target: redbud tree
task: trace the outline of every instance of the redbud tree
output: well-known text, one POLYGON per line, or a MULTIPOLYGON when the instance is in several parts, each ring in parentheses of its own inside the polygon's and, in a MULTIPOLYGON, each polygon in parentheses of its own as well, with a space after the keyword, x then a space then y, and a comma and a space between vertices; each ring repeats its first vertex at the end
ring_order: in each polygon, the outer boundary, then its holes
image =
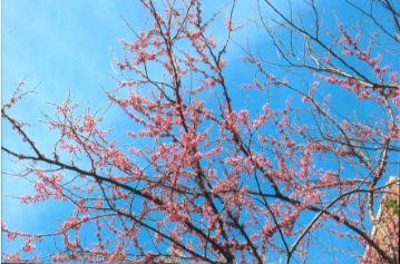
MULTIPOLYGON (((54 112, 44 114, 48 129, 58 135, 50 152, 39 148, 40 137, 31 136, 23 117, 11 114, 30 91, 23 82, 2 105, 2 121, 17 134, 25 148, 21 150, 3 141, 3 157, 11 158, 21 169, 20 176, 30 181, 34 191, 19 198, 22 205, 53 202, 68 209, 69 216, 51 233, 40 233, 20 230, 11 223, 2 222, 3 244, 19 241, 19 249, 1 254, 3 262, 14 263, 51 262, 64 263, 338 263, 398 263, 399 231, 398 216, 385 223, 385 241, 375 239, 369 234, 373 225, 380 225, 378 209, 390 176, 398 182, 400 88, 399 83, 400 11, 398 2, 389 0, 354 1, 327 1, 307 0, 298 7, 294 1, 248 1, 254 8, 248 20, 239 19, 236 1, 228 1, 215 12, 211 12, 207 1, 185 0, 141 0, 140 4, 148 19, 143 25, 127 25, 132 31, 131 39, 122 40, 122 52, 113 60, 118 72, 115 87, 110 87, 105 94, 112 108, 118 108, 125 121, 117 128, 129 137, 129 141, 120 140, 101 122, 108 116, 84 109, 69 98, 55 105, 54 112), (335 246, 325 247, 328 240, 334 241, 335 246), (254 37, 263 44, 253 45, 254 37), (344 10, 352 12, 350 19, 344 10)), ((390 203, 395 210, 398 201, 390 203)))

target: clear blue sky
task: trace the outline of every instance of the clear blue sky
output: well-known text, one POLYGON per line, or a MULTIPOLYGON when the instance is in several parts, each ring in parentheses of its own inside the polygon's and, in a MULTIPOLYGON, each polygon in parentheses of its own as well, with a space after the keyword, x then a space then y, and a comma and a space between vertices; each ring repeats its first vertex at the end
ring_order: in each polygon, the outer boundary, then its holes
MULTIPOLYGON (((113 57, 121 53, 120 39, 133 39, 122 17, 126 18, 133 27, 139 28, 147 18, 135 1, 109 0, 70 0, 66 1, 46 0, 3 0, 2 20, 2 79, 2 96, 5 101, 20 79, 24 79, 29 89, 40 82, 35 95, 27 98, 14 110, 14 114, 35 123, 42 118, 42 112, 48 112, 51 108, 46 102, 62 102, 70 91, 72 99, 83 105, 88 103, 94 107, 106 107, 107 101, 103 89, 112 89, 116 84, 110 75, 114 75, 111 61, 113 57)), ((3 176, 2 209, 3 218, 13 227, 17 227, 24 231, 33 231, 54 230, 64 218, 66 210, 55 203, 19 206, 10 196, 17 196, 25 192, 29 187, 18 179, 3 176)), ((46 144, 54 136, 42 125, 36 123, 29 131, 38 137, 40 146, 47 149, 51 146, 46 144)), ((18 138, 4 129, 3 144, 20 148, 21 143, 18 138)), ((107 113, 106 125, 116 129, 118 123, 120 111, 111 111, 107 113)), ((265 44, 265 39, 259 37, 254 29, 245 32, 255 46, 265 44)), ((242 18, 251 18, 251 6, 242 4, 235 15, 242 18)), ((19 170, 3 155, 3 170, 8 171, 19 170)), ((240 81, 240 72, 237 68, 231 72, 238 76, 236 81, 240 81)), ((235 56, 235 50, 232 50, 229 56, 235 56)), ((215 4, 222 1, 211 1, 215 4)), ((341 263, 355 263, 342 261, 341 263)), ((13 244, 6 245, 12 248, 13 244)))
MULTIPOLYGON (((141 29, 146 17, 140 6, 136 1, 80 0, 56 1, 52 0, 3 0, 2 32, 3 36, 2 70, 3 82, 2 96, 4 101, 16 87, 18 82, 24 79, 28 89, 40 84, 35 95, 26 97, 23 102, 13 109, 14 114, 35 124, 30 129, 31 133, 38 138, 38 145, 49 150, 48 138, 44 139, 41 135, 51 136, 45 126, 37 122, 43 118, 42 113, 46 113, 52 109, 48 102, 62 102, 70 92, 72 100, 83 105, 89 104, 94 108, 100 107, 105 108, 108 102, 104 90, 113 88, 117 84, 110 75, 115 75, 112 63, 113 57, 121 54, 122 48, 120 44, 121 39, 132 40, 132 35, 125 23, 126 18, 135 29, 141 29)), ((43 224, 43 212, 49 212, 48 204, 41 204, 38 211, 38 206, 16 206, 7 195, 14 196, 25 192, 27 186, 21 185, 21 181, 5 177, 3 184, 3 214, 5 219, 11 219, 18 226, 29 228, 41 228, 43 224), (28 212, 30 216, 30 222, 26 221, 24 217, 28 212)), ((21 147, 21 142, 17 137, 4 128, 3 143, 9 146, 21 147)), ((118 123, 120 111, 108 111, 105 125, 115 128, 118 123)), ((239 11, 244 13, 238 17, 249 18, 250 9, 245 5, 241 5, 239 11)), ((10 169, 15 170, 5 156, 3 162, 4 170, 10 169)), ((245 32, 251 38, 251 32, 245 32)), ((220 6, 219 1, 212 1, 220 6)))
MULTIPOLYGON (((25 79, 28 89, 41 82, 37 89, 37 94, 26 98, 15 110, 15 115, 36 122, 32 130, 36 135, 45 135, 43 126, 38 125, 36 121, 42 118, 41 112, 51 109, 47 103, 64 101, 69 91, 74 100, 83 104, 90 102, 95 107, 101 106, 106 107, 106 101, 102 86, 112 88, 115 84, 108 75, 112 73, 110 64, 113 54, 112 48, 119 49, 119 39, 130 36, 120 16, 128 17, 134 23, 138 23, 142 18, 132 2, 99 0, 93 1, 13 1, 3 1, 3 19, 2 28, 3 52, 2 71, 3 81, 2 90, 3 100, 6 100, 11 91, 15 88, 19 80, 25 79)), ((30 208, 17 207, 8 202, 8 198, 3 199, 3 214, 5 218, 12 217, 16 224, 27 225, 42 225, 42 211, 30 208), (29 224, 24 217, 28 212, 30 216, 29 224)), ((20 184, 9 184, 7 176, 3 184, 3 195, 19 193, 20 184)), ((3 135, 3 144, 16 146, 20 144, 19 139, 6 131, 3 135)), ((3 164, 5 171, 10 165, 4 157, 3 164)), ((39 137, 39 143, 46 148, 44 138, 39 137)), ((42 210, 47 210, 45 204, 42 210)))
MULTIPOLYGON (((143 12, 139 12, 133 1, 86 0, 82 1, 41 1, 7 1, 3 1, 2 42, 3 50, 2 57, 2 95, 4 101, 22 78, 30 89, 40 82, 35 95, 27 97, 14 111, 15 115, 34 123, 30 130, 37 139, 41 147, 49 148, 48 142, 53 138, 46 128, 37 121, 43 117, 41 113, 51 111, 47 102, 60 102, 64 100, 69 91, 74 101, 84 104, 90 103, 94 108, 106 106, 107 101, 102 87, 112 88, 116 83, 109 77, 112 73, 111 62, 114 55, 113 49, 120 50, 119 40, 123 38, 130 38, 129 31, 121 17, 126 17, 134 24, 140 23, 143 19, 143 12)), ((10 177, 3 177, 2 208, 3 219, 12 227, 18 228, 22 231, 39 232, 54 231, 68 214, 64 207, 55 202, 20 206, 19 202, 9 197, 25 194, 31 187, 19 179, 14 179, 10 177)), ((21 149, 21 141, 7 130, 3 129, 3 144, 21 149)), ((16 167, 3 155, 3 171, 13 172, 21 168, 16 167)), ((3 239, 3 250, 12 249, 16 244, 6 244, 3 239)), ((116 118, 107 119, 117 122, 116 118)))
MULTIPOLYGON (((125 23, 124 18, 136 29, 140 29, 147 18, 136 1, 108 0, 70 0, 66 1, 44 0, 3 0, 2 37, 3 55, 2 62, 2 99, 6 101, 20 80, 24 80, 28 90, 40 83, 34 95, 26 97, 13 111, 14 115, 33 124, 29 130, 41 148, 51 150, 49 144, 55 137, 40 121, 45 113, 52 111, 49 102, 62 102, 69 92, 73 100, 83 106, 89 104, 94 108, 105 108, 108 102, 103 89, 111 89, 117 85, 111 76, 115 74, 112 63, 113 57, 121 54, 120 39, 132 40, 132 35, 125 23)), ((3 219, 9 224, 10 228, 17 228, 22 231, 46 233, 56 230, 61 222, 69 215, 68 209, 56 202, 42 203, 31 205, 20 205, 19 200, 11 197, 23 195, 31 189, 30 184, 19 179, 7 176, 3 177, 2 208, 3 219)), ((21 140, 5 127, 3 131, 3 144, 18 149, 24 149, 21 140)), ((105 126, 115 129, 121 120, 119 111, 110 110, 107 114, 105 126)), ((2 163, 3 171, 15 172, 20 169, 4 155, 2 163)), ((3 250, 11 251, 18 246, 17 242, 8 242, 3 239, 3 250)), ((241 10, 248 19, 250 13, 248 7, 242 5, 241 10)), ((115 135, 123 138, 125 131, 115 131, 115 135)), ((217 3, 222 1, 212 1, 217 3)))

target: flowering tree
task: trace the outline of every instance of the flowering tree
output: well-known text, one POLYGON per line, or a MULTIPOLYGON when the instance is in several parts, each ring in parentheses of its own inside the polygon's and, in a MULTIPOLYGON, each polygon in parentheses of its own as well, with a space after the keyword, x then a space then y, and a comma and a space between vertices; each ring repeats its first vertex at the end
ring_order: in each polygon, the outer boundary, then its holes
MULTIPOLYGON (((26 167, 19 173, 32 181, 35 193, 20 197, 21 203, 39 203, 52 200, 73 205, 70 215, 53 233, 29 233, 2 222, 2 231, 7 240, 21 240, 21 251, 3 252, 3 262, 16 263, 35 261, 102 263, 268 263, 272 261, 286 263, 306 262, 315 255, 322 256, 320 240, 330 236, 343 243, 352 243, 359 246, 359 252, 348 252, 347 257, 366 263, 398 263, 398 224, 392 223, 387 235, 394 238, 387 246, 370 237, 370 227, 377 222, 377 206, 386 189, 388 176, 395 176, 396 156, 400 134, 399 120, 400 90, 398 75, 398 45, 400 41, 400 22, 399 7, 389 0, 371 0, 368 10, 356 1, 344 1, 341 7, 352 8, 367 29, 336 19, 328 19, 322 16, 323 7, 311 0, 303 15, 293 16, 290 3, 284 8, 266 0, 257 2, 255 25, 277 52, 277 56, 236 41, 235 36, 249 27, 249 23, 235 24, 235 0, 220 12, 211 15, 204 12, 200 1, 160 1, 142 0, 141 4, 148 14, 150 23, 141 31, 132 30, 135 39, 123 41, 124 54, 114 62, 121 72, 117 87, 106 94, 113 107, 119 107, 128 120, 122 126, 135 143, 127 145, 112 138, 111 132, 100 125, 103 117, 89 112, 81 114, 78 107, 69 98, 55 108, 55 113, 45 116, 50 129, 57 131, 59 136, 51 153, 45 153, 36 142, 40 140, 29 135, 25 123, 11 114, 12 110, 27 93, 22 82, 10 99, 2 107, 2 117, 20 137, 29 150, 21 153, 4 143, 2 151, 26 167), (248 72, 237 83, 230 64, 236 59, 227 59, 232 46, 239 47, 241 60, 248 72), (56 242, 51 252, 38 251, 38 246, 48 240, 56 242), (225 33, 224 39, 213 38, 215 31, 225 33), (345 108, 337 102, 353 102, 345 108), (365 246, 369 248, 368 256, 363 256, 365 246), (221 27, 221 17, 226 20, 221 27)), ((328 262, 334 261, 333 250, 324 253, 328 262)))

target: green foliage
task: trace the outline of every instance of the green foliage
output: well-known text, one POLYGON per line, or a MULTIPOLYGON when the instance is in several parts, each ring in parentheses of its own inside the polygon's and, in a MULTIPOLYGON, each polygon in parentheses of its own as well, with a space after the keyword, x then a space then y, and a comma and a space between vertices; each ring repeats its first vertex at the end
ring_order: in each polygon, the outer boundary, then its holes
POLYGON ((400 209, 399 202, 394 199, 389 199, 388 204, 389 210, 390 210, 394 213, 392 214, 400 215, 400 209))

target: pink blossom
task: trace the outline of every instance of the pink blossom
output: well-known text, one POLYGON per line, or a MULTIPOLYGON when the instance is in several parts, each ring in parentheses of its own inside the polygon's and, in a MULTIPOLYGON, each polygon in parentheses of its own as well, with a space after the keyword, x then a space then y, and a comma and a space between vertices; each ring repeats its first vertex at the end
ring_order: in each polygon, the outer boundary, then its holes
POLYGON ((210 87, 215 85, 215 80, 211 79, 207 79, 204 81, 204 85, 210 87))
POLYGON ((77 217, 73 216, 71 217, 61 225, 61 230, 66 230, 71 229, 71 228, 76 230, 80 229, 82 220, 77 217))
POLYGON ((226 19, 225 23, 225 27, 227 31, 232 31, 232 23, 231 19, 226 19))
POLYGON ((222 68, 226 66, 227 65, 227 61, 225 60, 221 60, 218 65, 221 69, 222 68))
POLYGON ((87 131, 91 131, 95 128, 96 124, 96 123, 93 117, 89 115, 85 116, 85 117, 83 125, 83 129, 87 131))
POLYGON ((23 249, 22 247, 23 251, 27 252, 27 253, 35 249, 35 246, 34 245, 30 243, 26 243, 23 247, 23 249))
POLYGON ((17 234, 15 233, 13 233, 9 232, 8 234, 7 232, 7 239, 10 240, 15 240, 17 238, 17 234))
POLYGON ((349 124, 345 119, 342 123, 341 127, 343 128, 341 129, 347 130, 351 128, 350 122, 349 124))
POLYGON ((55 262, 61 262, 61 263, 70 261, 70 258, 68 256, 62 255, 57 255, 59 254, 52 256, 52 261, 55 262))

